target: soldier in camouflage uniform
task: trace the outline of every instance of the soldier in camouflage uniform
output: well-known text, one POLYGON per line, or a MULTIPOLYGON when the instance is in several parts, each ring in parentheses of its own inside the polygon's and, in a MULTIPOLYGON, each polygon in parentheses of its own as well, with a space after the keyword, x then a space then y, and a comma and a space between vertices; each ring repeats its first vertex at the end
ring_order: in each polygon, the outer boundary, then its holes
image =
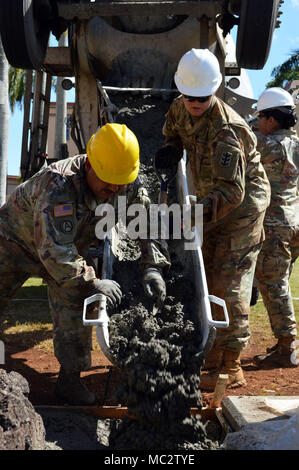
MULTIPOLYGON (((164 146, 156 153, 156 161, 161 168, 177 164, 185 148, 191 170, 198 203, 203 204, 203 245, 202 249, 206 272, 209 292, 224 299, 229 312, 230 324, 227 329, 217 329, 217 336, 213 349, 216 371, 201 376, 201 389, 213 390, 220 371, 229 373, 229 386, 237 387, 246 384, 240 362, 240 354, 250 338, 249 321, 251 289, 257 257, 264 239, 263 222, 266 209, 269 203, 270 193, 269 183, 256 148, 256 138, 244 120, 226 104, 215 96, 222 79, 217 58, 209 50, 193 49, 182 57, 175 78, 176 85, 182 95, 174 100, 167 114, 163 132, 166 138, 164 146)), ((214 319, 221 319, 224 315, 215 308, 214 319)))
MULTIPOLYGON (((139 167, 139 149, 136 137, 126 126, 115 124, 105 124, 90 140, 86 155, 81 155, 59 161, 41 170, 35 175, 17 188, 0 210, 0 309, 1 313, 20 286, 32 275, 40 276, 47 282, 49 303, 53 321, 54 352, 61 366, 55 393, 72 404, 92 404, 96 397, 80 382, 80 372, 91 367, 91 327, 83 326, 82 320, 83 302, 86 297, 98 293, 106 294, 112 305, 116 306, 121 301, 121 288, 114 280, 98 280, 91 258, 88 253, 89 246, 96 241, 95 226, 100 217, 95 217, 95 210, 98 204, 105 202, 114 203, 117 199, 118 194, 126 195, 128 204, 138 203, 148 207, 149 201, 146 190, 141 186, 137 178, 139 167)), ((143 273, 143 281, 146 292, 157 297, 157 301, 163 302, 165 295, 165 284, 162 277, 162 272, 169 264, 166 247, 157 241, 141 240, 141 266, 143 273)))
POLYGON ((297 189, 299 170, 299 141, 295 130, 290 129, 295 125, 297 118, 294 110, 294 102, 292 96, 286 91, 277 87, 266 89, 259 99, 257 105, 259 116, 257 138, 263 164, 271 185, 271 201, 264 220, 265 238, 262 249, 259 255, 256 268, 256 280, 268 313, 272 330, 277 340, 277 344, 268 350, 268 354, 256 356, 254 360, 260 367, 293 367, 298 366, 298 359, 296 355, 295 341, 297 333, 294 309, 289 286, 289 280, 292 264, 299 255, 299 199, 297 189))

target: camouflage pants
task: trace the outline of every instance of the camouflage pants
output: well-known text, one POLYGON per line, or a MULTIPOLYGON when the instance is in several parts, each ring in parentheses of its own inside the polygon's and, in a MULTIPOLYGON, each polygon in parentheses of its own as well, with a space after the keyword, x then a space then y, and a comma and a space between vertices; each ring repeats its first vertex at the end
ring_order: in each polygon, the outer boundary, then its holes
MULTIPOLYGON (((230 323, 228 328, 217 328, 217 333, 215 343, 215 347, 221 349, 227 349, 233 351, 240 351, 245 348, 250 337, 249 319, 251 292, 257 257, 262 245, 261 243, 252 247, 239 250, 231 250, 230 245, 230 239, 223 237, 217 234, 208 234, 204 236, 203 249, 203 254, 209 293, 219 297, 225 300, 229 315, 230 323)), ((224 320, 222 308, 213 304, 213 318, 216 320, 224 320)))
POLYGON ((2 316, 5 308, 16 292, 29 277, 36 275, 42 277, 48 283, 48 293, 49 303, 53 324, 53 331, 54 353, 61 366, 69 370, 80 371, 90 368, 91 364, 91 327, 83 326, 82 320, 83 304, 84 298, 81 297, 77 290, 67 289, 60 288, 57 284, 48 274, 39 260, 33 257, 19 245, 13 242, 0 237, 0 317, 2 316))
POLYGON ((265 226, 265 233, 266 237, 259 255, 256 268, 256 277, 258 286, 268 313, 272 330, 276 338, 280 336, 296 336, 297 332, 295 314, 289 284, 289 280, 293 263, 299 255, 299 227, 292 227, 274 226, 276 227, 265 226))

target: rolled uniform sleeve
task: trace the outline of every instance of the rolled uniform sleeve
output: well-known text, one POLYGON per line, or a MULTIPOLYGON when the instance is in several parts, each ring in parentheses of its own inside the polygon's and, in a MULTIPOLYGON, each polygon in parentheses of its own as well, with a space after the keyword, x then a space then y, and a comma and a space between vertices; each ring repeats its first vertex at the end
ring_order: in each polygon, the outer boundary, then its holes
MULTIPOLYGON (((141 253, 140 267, 143 270, 149 267, 154 267, 158 269, 162 272, 167 271, 170 265, 170 258, 166 241, 164 240, 153 239, 147 238, 149 239, 140 239, 139 241, 141 253)), ((140 183, 138 178, 130 187, 128 194, 128 205, 135 204, 141 204, 147 209, 147 233, 150 234, 150 216, 149 214, 151 202, 146 189, 140 183)))
POLYGON ((36 249, 39 257, 46 270, 52 278, 58 285, 68 289, 80 289, 80 295, 91 295, 96 285, 96 275, 94 269, 86 263, 84 259, 78 252, 75 243, 75 239, 77 231, 76 200, 75 192, 72 187, 72 183, 59 174, 54 174, 46 183, 41 194, 37 198, 34 211, 34 237, 36 249))

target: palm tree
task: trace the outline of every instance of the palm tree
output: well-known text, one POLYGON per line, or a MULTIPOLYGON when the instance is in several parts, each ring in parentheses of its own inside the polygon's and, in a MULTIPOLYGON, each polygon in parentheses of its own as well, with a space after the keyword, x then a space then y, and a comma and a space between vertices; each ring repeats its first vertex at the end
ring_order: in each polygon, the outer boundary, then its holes
POLYGON ((9 71, 8 75, 9 79, 9 87, 8 91, 10 108, 13 114, 16 103, 18 103, 21 108, 25 92, 26 86, 26 70, 22 69, 18 69, 11 66, 9 66, 9 71))
POLYGON ((284 84, 286 82, 299 79, 299 49, 293 51, 290 57, 283 63, 272 70, 271 75, 273 78, 273 80, 266 84, 267 87, 282 87, 284 84))
POLYGON ((6 200, 7 167, 8 138, 9 136, 9 113, 8 90, 8 62, 6 58, 2 44, 1 37, 0 38, 0 206, 4 204, 6 200))

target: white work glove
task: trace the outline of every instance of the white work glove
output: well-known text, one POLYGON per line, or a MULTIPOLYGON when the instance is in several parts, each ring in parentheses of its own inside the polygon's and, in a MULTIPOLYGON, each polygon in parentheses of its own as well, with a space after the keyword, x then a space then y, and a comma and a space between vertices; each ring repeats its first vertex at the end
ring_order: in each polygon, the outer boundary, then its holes
POLYGON ((98 280, 97 284, 97 288, 101 294, 103 294, 107 296, 108 300, 114 308, 118 306, 120 304, 122 296, 122 292, 120 286, 116 281, 110 280, 106 279, 108 280, 98 280))
POLYGON ((146 268, 143 274, 143 286, 145 291, 147 295, 154 298, 157 305, 160 309, 162 307, 166 296, 166 285, 162 276, 159 270, 155 268, 146 268))

